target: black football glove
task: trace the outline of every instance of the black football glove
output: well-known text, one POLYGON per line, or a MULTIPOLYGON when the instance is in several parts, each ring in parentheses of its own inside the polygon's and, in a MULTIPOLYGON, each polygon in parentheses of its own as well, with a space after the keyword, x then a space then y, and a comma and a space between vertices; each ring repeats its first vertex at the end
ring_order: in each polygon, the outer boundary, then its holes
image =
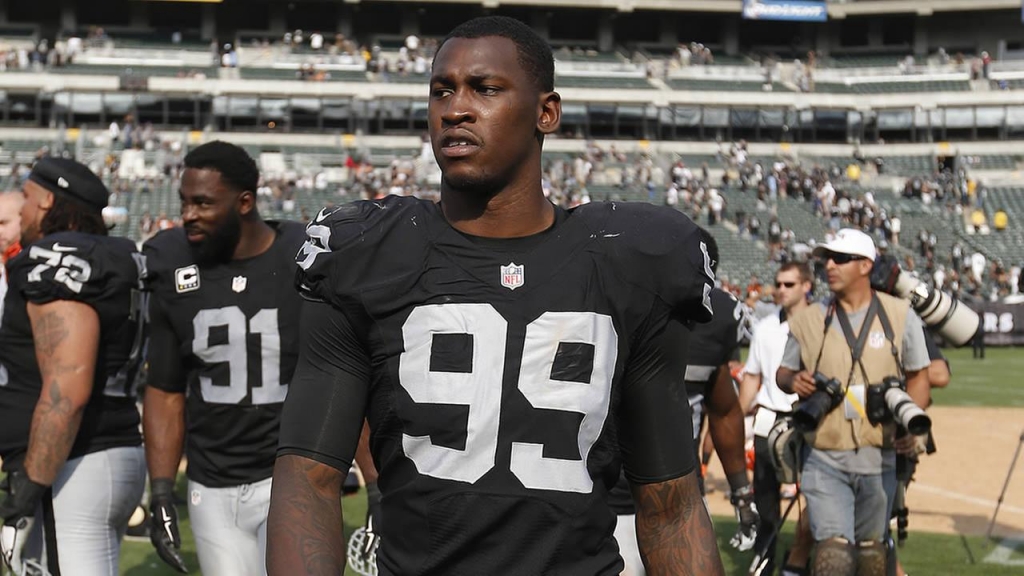
POLYGON ((759 518, 756 506, 754 502, 754 492, 749 484, 737 490, 733 491, 730 500, 735 509, 738 525, 736 534, 730 539, 730 545, 740 551, 746 551, 751 549, 755 543, 759 518))
POLYGON ((48 487, 34 482, 21 470, 15 470, 9 473, 4 486, 7 495, 0 504, 0 556, 4 565, 13 570, 20 569, 20 552, 25 543, 25 538, 32 525, 36 508, 48 487))
POLYGON ((381 496, 377 483, 373 482, 366 485, 367 493, 367 514, 365 528, 365 538, 361 552, 363 557, 367 562, 372 560, 380 541, 381 519, 381 496))
POLYGON ((154 479, 151 483, 151 497, 150 508, 151 514, 150 537, 152 543, 162 561, 180 573, 188 573, 188 569, 180 553, 181 542, 177 515, 173 500, 174 479, 154 479))

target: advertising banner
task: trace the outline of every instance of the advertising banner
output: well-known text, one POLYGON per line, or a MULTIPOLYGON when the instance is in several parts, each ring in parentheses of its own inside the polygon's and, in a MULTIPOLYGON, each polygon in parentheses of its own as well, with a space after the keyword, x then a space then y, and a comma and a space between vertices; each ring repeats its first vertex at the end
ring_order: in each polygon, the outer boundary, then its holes
POLYGON ((814 22, 827 22, 827 13, 826 2, 811 0, 744 0, 743 4, 742 15, 744 19, 761 20, 772 20, 814 22))
POLYGON ((976 310, 981 318, 981 323, 985 336, 985 344, 991 346, 1024 346, 1024 304, 984 303, 970 306, 976 310))

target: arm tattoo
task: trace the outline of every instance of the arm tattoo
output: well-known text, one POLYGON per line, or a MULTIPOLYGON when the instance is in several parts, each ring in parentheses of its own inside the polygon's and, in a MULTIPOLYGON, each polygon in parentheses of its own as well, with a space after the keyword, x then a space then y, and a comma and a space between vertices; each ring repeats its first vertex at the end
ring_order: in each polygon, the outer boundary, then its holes
POLYGON ((47 394, 41 395, 34 412, 31 426, 28 450, 25 462, 25 468, 30 478, 42 484, 49 485, 55 481, 57 474, 69 455, 81 422, 82 410, 76 409, 71 400, 63 394, 59 383, 55 380, 49 384, 47 394))
POLYGON ((683 477, 659 483, 633 485, 633 492, 637 507, 636 523, 638 543, 648 576, 691 575, 724 575, 724 570, 718 550, 714 532, 700 493, 695 472, 683 477))
POLYGON ((343 522, 340 501, 340 489, 343 476, 337 469, 300 456, 287 455, 278 458, 275 468, 268 528, 267 568, 270 576, 302 574, 312 576, 343 574, 345 569, 346 549, 342 530, 343 522))
POLYGON ((56 312, 47 312, 40 317, 33 327, 33 337, 36 347, 37 353, 48 357, 53 355, 56 349, 67 337, 69 332, 61 315, 56 312))
POLYGON ((52 484, 71 451, 79 429, 85 405, 91 391, 94 367, 96 342, 86 335, 93 325, 88 318, 81 315, 79 310, 61 307, 35 310, 30 305, 29 314, 32 327, 34 345, 42 382, 42 390, 34 409, 24 469, 32 480, 45 485, 52 484))

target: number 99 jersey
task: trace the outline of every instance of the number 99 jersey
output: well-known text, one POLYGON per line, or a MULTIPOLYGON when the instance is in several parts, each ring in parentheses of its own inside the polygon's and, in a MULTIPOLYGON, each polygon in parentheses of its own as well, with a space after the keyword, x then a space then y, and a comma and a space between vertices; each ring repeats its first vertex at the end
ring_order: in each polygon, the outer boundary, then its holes
POLYGON ((381 574, 558 574, 617 575, 623 567, 612 534, 615 519, 604 502, 624 460, 628 476, 636 482, 660 482, 690 473, 694 467, 679 341, 670 336, 685 332, 673 319, 707 321, 711 316, 709 294, 713 280, 697 227, 681 213, 644 204, 589 204, 567 212, 556 208, 556 222, 548 231, 526 238, 498 240, 465 236, 449 226, 436 204, 412 198, 389 197, 376 202, 359 202, 321 213, 307 228, 308 240, 298 255, 300 292, 324 304, 310 304, 304 317, 302 355, 282 421, 280 454, 299 454, 345 470, 365 411, 371 428, 371 450, 379 470, 384 522, 377 564, 381 574))
POLYGON ((188 477, 207 487, 224 487, 256 482, 272 476, 281 406, 285 398, 296 362, 301 299, 293 288, 294 256, 305 237, 302 224, 290 222, 268 222, 278 234, 268 251, 249 259, 208 266, 197 266, 182 228, 160 232, 145 244, 143 249, 150 267, 150 323, 147 356, 149 364, 147 385, 169 392, 188 393, 186 402, 188 477))
POLYGON ((100 329, 96 369, 92 391, 68 459, 111 448, 141 445, 139 417, 134 398, 136 374, 141 359, 142 325, 142 278, 146 273, 144 260, 130 240, 72 232, 59 232, 45 237, 26 247, 8 263, 8 288, 0 315, 0 453, 6 470, 19 463, 27 447, 31 422, 41 390, 41 380, 27 308, 28 303, 41 304, 62 300, 81 302, 91 307, 98 314, 100 329))

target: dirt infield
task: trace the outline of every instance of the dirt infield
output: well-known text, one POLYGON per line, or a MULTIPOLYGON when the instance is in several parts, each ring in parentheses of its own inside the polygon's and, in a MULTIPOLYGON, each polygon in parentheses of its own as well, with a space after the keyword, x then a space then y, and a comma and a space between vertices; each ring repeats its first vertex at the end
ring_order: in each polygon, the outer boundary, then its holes
MULTIPOLYGON (((938 452, 923 459, 907 497, 911 529, 948 534, 983 535, 987 528, 1024 428, 1024 408, 933 407, 929 411, 933 419, 938 452)), ((1024 452, 1018 460, 997 518, 993 536, 1024 538, 1024 452)), ((713 514, 728 515, 733 513, 725 494, 728 490, 719 462, 716 457, 709 470, 710 484, 715 490, 708 498, 713 514)))

